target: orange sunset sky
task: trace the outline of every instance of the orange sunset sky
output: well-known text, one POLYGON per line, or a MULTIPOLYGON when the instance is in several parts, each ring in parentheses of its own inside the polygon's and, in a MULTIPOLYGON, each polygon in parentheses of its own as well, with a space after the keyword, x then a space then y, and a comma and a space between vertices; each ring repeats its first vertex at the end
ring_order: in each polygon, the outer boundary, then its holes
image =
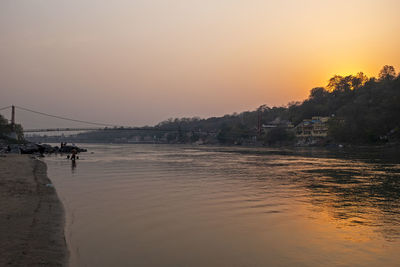
POLYGON ((400 1, 396 0, 304 0, 262 1, 216 0, 140 0, 136 1, 80 0, 59 1, 49 0, 1 0, 0 8, 0 107, 14 104, 54 114, 86 120, 133 126, 152 125, 170 117, 215 116, 254 109, 263 104, 271 106, 306 99, 311 88, 326 85, 328 79, 335 74, 353 74, 362 71, 369 76, 376 76, 384 64, 392 65, 400 71, 400 1))

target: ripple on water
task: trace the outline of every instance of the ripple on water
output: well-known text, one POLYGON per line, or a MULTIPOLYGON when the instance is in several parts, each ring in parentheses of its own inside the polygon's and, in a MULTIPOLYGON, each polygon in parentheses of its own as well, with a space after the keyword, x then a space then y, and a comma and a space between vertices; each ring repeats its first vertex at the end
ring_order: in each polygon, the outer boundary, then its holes
POLYGON ((386 162, 353 158, 348 153, 345 158, 325 152, 231 148, 137 145, 88 145, 90 153, 82 154, 75 169, 71 169, 71 163, 60 157, 50 157, 46 159, 49 167, 49 176, 55 184, 67 211, 67 239, 72 252, 72 265, 102 266, 144 266, 204 266, 331 265, 373 266, 377 265, 394 266, 400 261, 400 164, 386 162))

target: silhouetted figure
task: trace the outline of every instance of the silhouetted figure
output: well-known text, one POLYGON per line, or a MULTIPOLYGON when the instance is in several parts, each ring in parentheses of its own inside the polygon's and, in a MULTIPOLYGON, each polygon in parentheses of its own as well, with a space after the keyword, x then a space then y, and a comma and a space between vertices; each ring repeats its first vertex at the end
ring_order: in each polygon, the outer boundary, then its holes
POLYGON ((77 150, 76 149, 72 149, 71 154, 72 152, 71 156, 71 160, 75 161, 77 156, 77 150))

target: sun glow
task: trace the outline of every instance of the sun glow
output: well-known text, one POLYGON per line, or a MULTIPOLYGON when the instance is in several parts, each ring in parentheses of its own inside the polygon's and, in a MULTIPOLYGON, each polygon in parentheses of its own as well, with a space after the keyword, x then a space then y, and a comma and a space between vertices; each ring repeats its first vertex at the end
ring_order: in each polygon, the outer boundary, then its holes
POLYGON ((315 1, 258 1, 250 3, 234 0, 210 1, 154 1, 98 1, 90 0, 82 2, 69 1, 61 3, 47 0, 41 1, 41 5, 28 1, 5 1, 0 2, 0 41, 1 45, 0 80, 5 91, 0 100, 4 105, 18 102, 22 105, 48 110, 60 109, 67 112, 87 113, 82 107, 87 103, 92 103, 90 119, 104 121, 118 118, 120 124, 153 124, 170 117, 195 116, 208 117, 254 109, 263 104, 272 106, 305 99, 313 87, 325 86, 333 75, 345 76, 362 72, 370 77, 376 76, 383 65, 400 66, 400 37, 392 33, 400 32, 400 21, 394 10, 399 10, 400 2, 388 0, 383 1, 315 1), (55 104, 54 97, 65 100, 55 104), (34 103, 43 103, 38 108, 34 103), (143 114, 136 117, 130 114, 143 114), (21 95, 28 96, 21 100, 21 95))

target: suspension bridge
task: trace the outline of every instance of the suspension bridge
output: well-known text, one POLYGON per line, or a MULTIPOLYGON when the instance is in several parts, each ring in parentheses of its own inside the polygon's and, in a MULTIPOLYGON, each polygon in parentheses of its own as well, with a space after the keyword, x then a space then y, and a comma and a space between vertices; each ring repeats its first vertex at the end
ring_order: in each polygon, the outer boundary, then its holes
POLYGON ((16 123, 16 109, 47 117, 72 122, 88 125, 91 125, 91 127, 67 127, 61 128, 63 127, 39 128, 23 129, 23 133, 56 132, 81 131, 88 131, 101 130, 107 128, 120 128, 139 129, 139 127, 129 127, 111 124, 87 121, 70 118, 65 117, 42 112, 19 106, 11 105, 6 107, 0 108, 0 111, 11 110, 10 123, 13 128, 16 123))
MULTIPOLYGON (((23 128, 23 133, 32 133, 55 132, 75 132, 92 131, 109 129, 145 131, 177 132, 180 131, 184 132, 201 133, 205 133, 200 130, 186 130, 178 128, 179 129, 164 129, 152 127, 145 127, 127 126, 96 122, 82 120, 56 115, 34 110, 32 109, 15 105, 11 105, 6 107, 0 108, 0 111, 11 110, 10 123, 13 128, 16 124, 16 110, 19 110, 42 116, 50 118, 54 118, 60 120, 83 124, 85 125, 89 125, 92 127, 59 127, 37 128, 23 128)), ((215 134, 217 132, 211 131, 207 131, 207 133, 215 134)))

